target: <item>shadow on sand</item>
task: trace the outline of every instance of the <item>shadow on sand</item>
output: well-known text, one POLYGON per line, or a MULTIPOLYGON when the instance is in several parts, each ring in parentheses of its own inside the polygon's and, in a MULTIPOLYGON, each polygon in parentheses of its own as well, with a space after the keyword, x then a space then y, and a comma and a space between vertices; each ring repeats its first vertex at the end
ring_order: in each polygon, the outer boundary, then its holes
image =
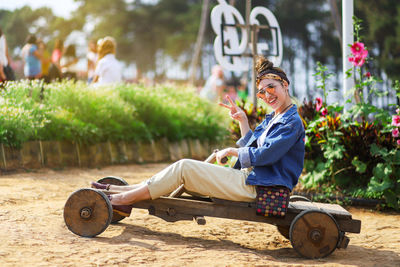
POLYGON ((247 253, 254 254, 260 257, 268 256, 268 260, 290 264, 299 264, 312 265, 329 264, 363 266, 376 266, 376 262, 373 259, 385 262, 387 261, 387 265, 378 264, 381 266, 400 266, 400 255, 392 251, 361 247, 362 246, 351 245, 346 249, 336 249, 332 254, 325 258, 316 260, 306 259, 297 254, 293 248, 262 249, 264 250, 247 248, 239 244, 227 239, 211 240, 198 237, 188 237, 178 234, 170 232, 163 232, 151 230, 145 227, 123 223, 118 223, 114 225, 125 228, 120 235, 112 237, 96 237, 96 241, 115 244, 127 244, 144 248, 155 251, 162 250, 159 244, 151 245, 145 242, 139 242, 138 240, 154 240, 162 242, 168 245, 175 245, 208 249, 225 250, 239 251, 242 253, 247 253), (360 259, 365 259, 364 263, 360 265, 360 259))

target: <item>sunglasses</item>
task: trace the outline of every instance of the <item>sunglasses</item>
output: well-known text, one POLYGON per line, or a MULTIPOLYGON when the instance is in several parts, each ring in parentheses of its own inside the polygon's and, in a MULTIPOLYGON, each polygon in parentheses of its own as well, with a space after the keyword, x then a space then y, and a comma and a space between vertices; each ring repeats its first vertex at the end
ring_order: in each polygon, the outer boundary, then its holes
POLYGON ((269 94, 274 94, 275 92, 275 88, 276 86, 272 84, 270 84, 258 90, 256 95, 259 99, 260 98, 266 94, 266 92, 269 94))

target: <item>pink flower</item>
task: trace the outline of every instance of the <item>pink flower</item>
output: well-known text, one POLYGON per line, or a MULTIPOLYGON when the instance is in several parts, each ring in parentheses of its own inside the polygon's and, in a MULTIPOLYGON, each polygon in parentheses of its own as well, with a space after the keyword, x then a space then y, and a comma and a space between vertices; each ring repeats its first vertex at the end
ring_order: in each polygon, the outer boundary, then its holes
POLYGON ((400 145, 400 139, 397 140, 397 145, 400 145))
POLYGON ((399 132, 398 128, 394 128, 396 129, 392 130, 392 136, 396 138, 397 137, 399 136, 399 132))
POLYGON ((353 57, 349 57, 348 59, 350 63, 351 62, 354 66, 358 66, 361 67, 365 62, 365 57, 364 57, 357 55, 353 57))
POLYGON ((396 109, 396 113, 399 114, 400 113, 400 109, 398 109, 400 108, 396 109))
POLYGON ((359 42, 355 42, 351 47, 350 49, 353 55, 357 55, 363 51, 364 51, 365 47, 363 43, 359 42))
POLYGON ((323 103, 322 98, 318 97, 316 99, 316 111, 319 112, 322 107, 323 103))
POLYGON ((400 126, 400 115, 393 115, 392 118, 392 125, 398 127, 400 126))
POLYGON ((353 55, 353 56, 348 58, 349 62, 351 62, 354 66, 358 66, 361 67, 365 62, 366 57, 367 59, 368 54, 368 50, 366 50, 363 43, 357 42, 353 44, 350 49, 353 55))
POLYGON ((327 108, 323 108, 321 112, 322 115, 325 116, 329 113, 328 112, 327 108))
POLYGON ((365 77, 370 78, 371 77, 371 73, 369 72, 368 71, 365 75, 365 77))

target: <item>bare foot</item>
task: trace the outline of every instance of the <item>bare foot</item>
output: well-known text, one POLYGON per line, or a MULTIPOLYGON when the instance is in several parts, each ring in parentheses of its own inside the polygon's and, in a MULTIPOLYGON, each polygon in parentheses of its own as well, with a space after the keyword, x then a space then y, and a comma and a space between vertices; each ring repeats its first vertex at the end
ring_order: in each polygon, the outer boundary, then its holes
POLYGON ((119 193, 117 194, 112 194, 111 196, 111 200, 110 200, 112 205, 126 205, 130 204, 126 193, 119 193))

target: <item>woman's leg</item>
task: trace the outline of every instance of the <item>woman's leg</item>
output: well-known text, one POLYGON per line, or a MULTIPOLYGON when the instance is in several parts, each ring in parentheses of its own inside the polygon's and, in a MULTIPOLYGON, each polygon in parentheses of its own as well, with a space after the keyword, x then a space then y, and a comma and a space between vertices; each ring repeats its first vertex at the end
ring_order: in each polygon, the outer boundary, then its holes
POLYGON ((133 190, 138 188, 144 185, 145 184, 147 184, 147 180, 142 182, 138 184, 128 185, 120 185, 104 184, 93 182, 91 184, 92 188, 103 189, 114 192, 125 192, 133 190))
POLYGON ((245 181, 247 177, 246 173, 239 170, 224 167, 199 161, 184 159, 173 164, 158 173, 148 180, 146 184, 130 191, 113 195, 111 202, 115 205, 131 204, 144 199, 154 199, 172 192, 182 184, 187 190, 204 195, 230 200, 241 201, 252 201, 256 196, 255 186, 246 185, 245 181))
POLYGON ((111 203, 114 205, 123 205, 132 204, 141 201, 151 199, 147 184, 143 184, 143 185, 139 187, 129 191, 116 194, 113 194, 111 199, 111 203))

